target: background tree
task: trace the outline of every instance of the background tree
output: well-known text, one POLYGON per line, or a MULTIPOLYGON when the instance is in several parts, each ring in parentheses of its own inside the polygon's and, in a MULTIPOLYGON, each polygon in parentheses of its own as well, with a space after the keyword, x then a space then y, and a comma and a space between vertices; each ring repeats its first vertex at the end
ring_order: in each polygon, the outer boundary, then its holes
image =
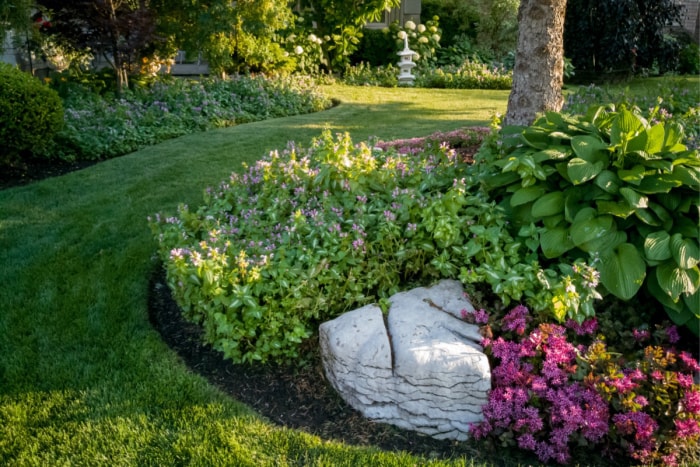
POLYGON ((333 70, 342 70, 348 63, 353 52, 357 50, 362 34, 362 29, 367 22, 375 22, 380 20, 384 11, 399 6, 401 0, 301 0, 301 14, 312 18, 316 25, 317 35, 324 38, 323 50, 327 60, 333 70))
POLYGON ((74 0, 70 2, 59 0, 42 0, 42 6, 50 10, 51 26, 49 32, 59 44, 70 49, 83 51, 88 50, 94 54, 103 57, 115 71, 118 93, 128 86, 128 76, 138 62, 153 46, 158 39, 155 34, 155 18, 147 0, 74 0))
POLYGON ((207 61, 211 70, 220 73, 254 70, 268 71, 282 65, 285 61, 284 52, 280 46, 273 41, 275 33, 293 22, 293 16, 287 0, 152 0, 153 10, 158 14, 158 32, 165 40, 162 54, 173 55, 178 50, 184 50, 192 54, 202 53, 207 61))
POLYGON ((511 125, 527 125, 533 122, 537 114, 546 111, 559 111, 563 105, 562 93, 564 60, 563 45, 563 35, 566 5, 566 0, 521 0, 518 15, 518 38, 512 89, 510 94, 504 123, 511 125))

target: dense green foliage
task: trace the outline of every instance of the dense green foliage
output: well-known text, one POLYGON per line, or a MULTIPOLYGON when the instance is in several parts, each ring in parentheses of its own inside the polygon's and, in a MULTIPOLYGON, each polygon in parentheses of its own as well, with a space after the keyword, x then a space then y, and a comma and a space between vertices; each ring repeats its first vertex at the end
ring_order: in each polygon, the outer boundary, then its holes
POLYGON ((269 79, 239 76, 224 80, 214 78, 201 80, 167 79, 123 93, 121 99, 109 95, 101 96, 85 86, 56 78, 54 84, 64 97, 65 115, 65 126, 57 135, 53 145, 47 150, 52 156, 67 159, 100 159, 123 155, 142 147, 185 134, 271 118, 314 112, 328 108, 332 103, 320 94, 310 80, 300 77, 269 79))
POLYGON ((610 102, 618 106, 637 107, 642 110, 646 118, 653 123, 660 121, 677 123, 684 127, 685 144, 691 148, 700 148, 700 98, 697 80, 685 78, 665 78, 661 80, 641 80, 622 86, 600 86, 592 85, 576 88, 567 95, 564 111, 568 113, 585 114, 590 107, 605 102, 610 102), (654 110, 655 114, 651 115, 654 110))
MULTIPOLYGON (((486 147, 481 156, 488 164, 481 164, 483 186, 508 214, 511 232, 538 253, 540 260, 570 264, 577 260, 587 261, 598 270, 603 289, 626 301, 637 295, 644 283, 649 296, 660 302, 674 322, 688 326, 697 334, 700 321, 700 250, 698 244, 698 193, 700 189, 700 158, 697 150, 688 150, 684 143, 683 129, 679 124, 659 122, 654 125, 627 108, 594 108, 584 117, 570 117, 550 112, 530 127, 506 129, 497 149, 486 147)), ((555 305, 555 316, 561 320, 571 311, 555 305)), ((593 308, 584 308, 583 317, 593 315, 593 308)))
POLYGON ((63 107, 58 94, 36 78, 9 65, 0 63, 0 140, 2 144, 2 149, 0 157, 0 166, 11 163, 17 158, 25 155, 40 154, 51 142, 55 134, 63 127, 63 107))
POLYGON ((400 0, 366 0, 351 2, 340 2, 333 0, 304 0, 300 2, 301 8, 301 16, 308 19, 314 26, 314 32, 317 36, 325 38, 322 46, 327 66, 333 71, 341 71, 349 64, 351 55, 358 49, 358 45, 363 33, 363 29, 366 23, 379 20, 384 11, 400 5, 400 0))
POLYGON ((307 150, 293 146, 283 153, 275 152, 207 194, 204 206, 194 211, 182 205, 177 217, 159 216, 153 224, 174 296, 188 317, 203 325, 207 341, 235 361, 298 360, 300 344, 314 333, 317 324, 347 310, 387 297, 405 283, 426 282, 448 271, 434 256, 435 248, 447 249, 455 232, 440 217, 444 209, 456 210, 463 194, 450 190, 462 166, 454 151, 435 145, 419 156, 378 150, 372 145, 354 145, 347 134, 334 139, 328 131, 307 150))
POLYGON ((300 343, 312 334, 317 323, 353 306, 379 299, 408 284, 438 277, 459 278, 464 284, 487 285, 505 303, 526 302, 541 319, 583 319, 595 315, 595 301, 607 292, 624 299, 665 291, 659 299, 675 322, 694 328, 699 318, 693 312, 698 293, 697 223, 698 151, 686 150, 681 126, 671 120, 652 124, 628 110, 602 109, 588 117, 550 114, 528 129, 509 130, 482 147, 474 166, 443 158, 450 154, 419 147, 402 157, 391 151, 375 153, 369 145, 353 146, 346 136, 335 141, 327 134, 306 152, 295 146, 283 155, 275 154, 208 194, 206 206, 193 210, 183 206, 178 217, 162 216, 152 224, 176 296, 191 318, 203 323, 210 341, 235 361, 297 358, 300 343))
POLYGON ((226 0, 203 1, 165 0, 157 0, 150 2, 159 19, 158 31, 165 41, 154 51, 164 59, 174 56, 177 50, 184 50, 191 54, 203 53, 213 73, 233 73, 251 71, 269 71, 290 67, 289 60, 284 55, 282 47, 273 40, 276 33, 284 28, 294 17, 287 1, 283 0, 246 0, 234 2, 226 0))
POLYGON ((473 52, 485 60, 502 60, 504 56, 515 49, 517 37, 517 11, 519 2, 512 0, 482 0, 466 2, 458 0, 422 0, 422 17, 438 16, 441 20, 441 25, 444 35, 443 50, 439 52, 440 57, 447 49, 463 47, 466 43, 474 46, 473 52))

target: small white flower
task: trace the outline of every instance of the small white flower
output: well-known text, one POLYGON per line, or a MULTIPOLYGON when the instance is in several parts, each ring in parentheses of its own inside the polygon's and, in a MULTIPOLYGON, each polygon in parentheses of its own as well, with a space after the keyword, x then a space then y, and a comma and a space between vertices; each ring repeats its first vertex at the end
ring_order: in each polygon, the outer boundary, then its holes
POLYGON ((425 25, 421 24, 420 23, 417 27, 418 32, 421 33, 425 32, 426 30, 426 29, 425 25))
POLYGON ((421 43, 428 43, 429 41, 427 37, 423 36, 421 36, 418 41, 421 43))
POLYGON ((407 29, 414 30, 416 29, 416 25, 412 20, 411 22, 410 20, 405 22, 404 27, 407 29))
POLYGON ((436 34, 435 33, 432 37, 435 42, 439 42, 441 38, 440 35, 436 34))
POLYGON ((317 41, 317 37, 313 34, 309 34, 308 38, 307 38, 309 42, 315 43, 317 41))
POLYGON ((406 38, 407 36, 406 32, 404 31, 399 31, 397 37, 402 40, 406 38))
POLYGON ((303 48, 301 46, 297 46, 294 48, 294 52, 298 55, 301 55, 303 52, 303 48))

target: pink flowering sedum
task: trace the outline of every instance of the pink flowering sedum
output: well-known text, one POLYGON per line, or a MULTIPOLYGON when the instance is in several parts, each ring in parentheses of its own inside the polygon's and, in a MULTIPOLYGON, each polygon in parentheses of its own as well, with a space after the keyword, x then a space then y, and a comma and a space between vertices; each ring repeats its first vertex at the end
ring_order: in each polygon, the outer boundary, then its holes
POLYGON ((532 319, 527 308, 518 305, 499 321, 488 325, 497 331, 495 338, 484 340, 485 351, 492 357, 492 388, 487 404, 483 407, 484 423, 472 426, 471 433, 475 439, 491 438, 534 453, 541 462, 572 463, 576 446, 598 447, 605 456, 625 456, 637 462, 677 465, 698 460, 700 433, 700 388, 694 382, 692 373, 698 369, 697 361, 688 353, 658 345, 647 345, 660 337, 667 343, 676 340, 677 330, 663 331, 636 330, 631 334, 637 347, 636 353, 624 356, 611 351, 600 337, 594 335, 598 328, 598 322, 594 317, 579 324, 570 320, 564 325, 541 323, 528 332, 532 319))

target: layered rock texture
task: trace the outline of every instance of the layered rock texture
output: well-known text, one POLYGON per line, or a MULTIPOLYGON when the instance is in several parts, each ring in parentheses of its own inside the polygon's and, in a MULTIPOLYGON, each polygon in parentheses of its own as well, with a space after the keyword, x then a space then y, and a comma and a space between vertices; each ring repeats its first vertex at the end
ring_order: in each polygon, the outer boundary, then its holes
POLYGON ((468 438, 469 425, 482 420, 481 408, 487 402, 487 392, 491 386, 488 360, 478 343, 481 339, 477 326, 467 323, 461 318, 463 309, 472 314, 475 309, 465 296, 460 282, 445 280, 429 288, 419 288, 397 294, 390 298, 390 308, 386 317, 377 305, 369 305, 345 314, 320 326, 320 343, 325 373, 329 381, 345 401, 368 418, 443 439, 464 440, 468 438))

